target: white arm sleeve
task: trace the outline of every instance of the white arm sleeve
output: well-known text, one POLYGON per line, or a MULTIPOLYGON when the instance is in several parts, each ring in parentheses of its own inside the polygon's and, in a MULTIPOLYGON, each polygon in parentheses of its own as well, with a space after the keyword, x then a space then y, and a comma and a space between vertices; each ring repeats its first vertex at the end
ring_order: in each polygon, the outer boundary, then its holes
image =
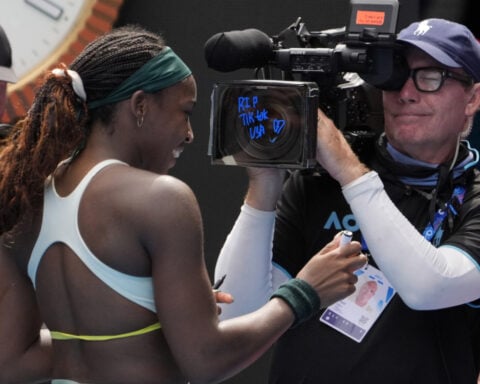
POLYGON ((215 280, 226 274, 221 290, 232 294, 235 301, 231 304, 222 304, 221 320, 238 316, 256 310, 266 303, 275 289, 282 283, 288 280, 287 276, 272 266, 272 243, 275 219, 275 211, 261 211, 244 204, 231 232, 228 236, 221 251, 215 266, 215 280))
POLYGON ((480 297, 480 267, 476 261, 462 250, 448 245, 437 248, 428 242, 400 212, 389 198, 377 173, 371 172, 343 187, 343 192, 360 227, 369 249, 376 262, 406 304, 413 309, 429 310, 448 307, 470 302, 480 297))

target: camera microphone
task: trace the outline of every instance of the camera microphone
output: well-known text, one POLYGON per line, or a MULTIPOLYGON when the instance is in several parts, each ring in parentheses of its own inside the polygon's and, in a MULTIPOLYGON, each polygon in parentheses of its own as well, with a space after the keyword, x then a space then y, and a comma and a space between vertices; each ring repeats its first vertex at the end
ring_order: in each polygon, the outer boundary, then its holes
POLYGON ((265 66, 273 56, 273 43, 270 37, 263 32, 257 29, 248 29, 244 30, 222 32, 218 33, 209 38, 205 44, 205 56, 208 66, 213 69, 222 72, 228 72, 243 68, 255 68, 265 66))

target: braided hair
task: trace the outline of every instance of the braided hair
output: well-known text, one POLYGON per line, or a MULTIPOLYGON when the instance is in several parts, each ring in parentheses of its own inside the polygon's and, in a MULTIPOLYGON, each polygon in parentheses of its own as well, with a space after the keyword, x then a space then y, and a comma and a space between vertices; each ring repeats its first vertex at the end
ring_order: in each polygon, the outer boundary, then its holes
MULTIPOLYGON (((13 127, 7 138, 3 140, 0 151, 0 234, 11 231, 28 214, 38 212, 43 202, 43 191, 45 180, 56 168, 59 162, 71 156, 85 145, 94 122, 99 121, 108 126, 114 115, 116 103, 89 110, 85 101, 74 93, 71 76, 58 76, 49 71, 37 92, 33 103, 26 116, 13 127)), ((130 25, 114 29, 90 43, 70 65, 70 69, 77 72, 82 80, 88 102, 103 99, 149 60, 158 55, 165 45, 163 38, 138 26, 130 25)), ((66 66, 61 65, 66 72, 66 66)))

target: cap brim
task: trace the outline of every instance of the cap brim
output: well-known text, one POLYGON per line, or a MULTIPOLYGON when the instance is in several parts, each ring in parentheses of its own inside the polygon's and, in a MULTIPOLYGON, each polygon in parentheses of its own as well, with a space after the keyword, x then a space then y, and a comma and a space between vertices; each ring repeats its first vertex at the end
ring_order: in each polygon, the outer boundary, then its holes
POLYGON ((404 42, 412 45, 420 49, 425 52, 434 59, 447 67, 458 68, 463 67, 455 61, 449 56, 444 52, 435 46, 428 43, 424 41, 405 39, 400 38, 398 41, 404 42))
POLYGON ((11 83, 15 83, 19 80, 18 79, 14 72, 11 68, 5 67, 0 66, 0 81, 3 81, 11 83))

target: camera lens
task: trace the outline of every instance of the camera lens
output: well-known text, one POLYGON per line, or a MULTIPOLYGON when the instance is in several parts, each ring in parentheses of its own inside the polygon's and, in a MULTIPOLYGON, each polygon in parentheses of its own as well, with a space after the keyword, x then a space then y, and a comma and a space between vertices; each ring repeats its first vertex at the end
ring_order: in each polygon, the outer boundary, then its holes
POLYGON ((309 97, 311 83, 275 82, 259 80, 229 83, 217 86, 213 99, 212 119, 214 152, 224 163, 242 165, 277 166, 283 165, 302 166, 306 163, 310 164, 312 156, 306 148, 307 141, 311 142, 316 133, 312 110, 316 113, 317 98, 309 97), (309 105, 313 100, 315 105, 309 105))

